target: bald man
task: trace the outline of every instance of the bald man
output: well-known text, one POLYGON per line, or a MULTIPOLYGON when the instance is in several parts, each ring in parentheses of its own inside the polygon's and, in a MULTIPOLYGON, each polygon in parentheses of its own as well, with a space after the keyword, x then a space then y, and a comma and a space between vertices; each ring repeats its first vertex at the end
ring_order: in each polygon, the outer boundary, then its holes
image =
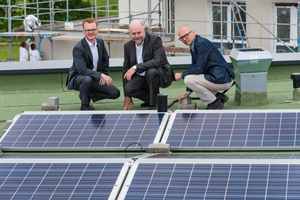
POLYGON ((224 105, 229 97, 222 93, 217 92, 219 91, 226 90, 232 86, 235 76, 233 72, 217 48, 208 40, 195 34, 195 32, 190 25, 185 24, 180 27, 178 31, 179 40, 183 42, 186 45, 190 47, 190 51, 192 56, 192 61, 191 68, 181 73, 176 73, 175 76, 176 81, 183 79, 186 86, 187 86, 186 93, 180 94, 178 98, 180 103, 182 99, 187 97, 194 91, 197 95, 207 107, 206 109, 210 110, 214 110, 223 109, 224 105))
POLYGON ((161 39, 158 35, 146 33, 143 25, 141 21, 135 20, 131 22, 129 28, 130 34, 132 39, 124 45, 123 80, 124 96, 124 110, 130 110, 133 103, 132 97, 142 100, 141 107, 149 107, 150 111, 156 109, 157 99, 157 95, 159 92, 159 87, 166 88, 172 83, 173 71, 168 62, 161 39))

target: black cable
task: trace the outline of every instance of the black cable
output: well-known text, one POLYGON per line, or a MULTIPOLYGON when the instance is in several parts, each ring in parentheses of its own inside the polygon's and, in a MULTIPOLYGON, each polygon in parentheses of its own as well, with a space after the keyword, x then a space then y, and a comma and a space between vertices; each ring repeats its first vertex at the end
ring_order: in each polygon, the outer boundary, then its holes
MULTIPOLYGON (((178 99, 177 99, 173 101, 168 105, 168 108, 170 108, 173 104, 178 102, 178 99)), ((234 81, 229 89, 223 91, 222 93, 225 94, 234 84, 235 86, 235 81, 234 81)), ((200 98, 198 97, 191 97, 192 100, 200 100, 200 98)))
POLYGON ((140 143, 134 142, 135 143, 131 143, 128 145, 127 146, 125 149, 126 152, 127 148, 133 144, 138 144, 141 148, 140 152, 142 152, 142 145, 140 143))

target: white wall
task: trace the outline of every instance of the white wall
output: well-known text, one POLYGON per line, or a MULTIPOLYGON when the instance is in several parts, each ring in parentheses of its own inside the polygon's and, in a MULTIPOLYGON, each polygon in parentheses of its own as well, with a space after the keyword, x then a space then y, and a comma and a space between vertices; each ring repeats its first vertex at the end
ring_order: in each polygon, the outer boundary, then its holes
MULTIPOLYGON (((130 1, 131 5, 130 7, 131 9, 131 15, 135 15, 140 14, 142 15, 134 16, 133 17, 134 19, 138 18, 143 21, 148 18, 148 14, 142 14, 143 13, 148 12, 148 0, 132 0, 130 1)), ((129 17, 128 19, 129 13, 129 1, 127 0, 119 0, 119 17, 123 20, 120 20, 120 26, 127 25, 128 27, 129 21, 129 17)), ((152 25, 158 23, 159 16, 158 13, 154 13, 150 16, 152 16, 152 25)), ((151 10, 154 10, 159 1, 160 0, 150 0, 151 4, 151 10)), ((148 25, 148 21, 147 20, 146 25, 148 25)), ((157 8, 155 10, 158 10, 158 6, 157 8)))
MULTIPOLYGON (((247 37, 259 37, 263 39, 249 39, 251 47, 263 47, 267 49, 271 52, 275 52, 276 40, 272 39, 265 39, 268 38, 274 38, 274 36, 267 31, 268 30, 274 34, 275 26, 270 24, 276 23, 275 8, 275 3, 298 3, 298 0, 242 0, 240 2, 246 2, 246 10, 249 14, 246 18, 248 24, 246 25, 247 33, 247 37), (256 19, 260 23, 262 23, 267 30, 266 30, 255 22, 256 19), (255 20, 252 19, 249 15, 251 15, 255 20)), ((185 45, 178 41, 177 31, 182 24, 187 23, 191 25, 195 30, 197 34, 204 35, 211 35, 212 33, 210 20, 212 19, 210 14, 211 10, 210 6, 210 2, 220 2, 220 0, 175 0, 175 31, 176 35, 175 40, 175 45, 179 47, 183 47, 185 45), (187 20, 184 22, 179 20, 187 20), (194 21, 200 21, 198 22, 192 22, 194 21)), ((224 3, 229 1, 223 0, 224 3)), ((208 39, 212 39, 211 38, 207 36, 208 39)))

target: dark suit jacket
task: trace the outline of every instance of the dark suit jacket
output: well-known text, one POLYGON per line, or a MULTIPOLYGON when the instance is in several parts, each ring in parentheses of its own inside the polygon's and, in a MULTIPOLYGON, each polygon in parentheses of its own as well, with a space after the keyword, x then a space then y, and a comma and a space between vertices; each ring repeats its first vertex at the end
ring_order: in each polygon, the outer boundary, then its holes
POLYGON ((79 89, 74 86, 74 79, 79 75, 92 77, 95 81, 99 81, 102 73, 108 75, 109 71, 108 72, 109 62, 109 57, 103 41, 101 38, 96 38, 98 51, 98 58, 99 58, 98 62, 97 71, 93 71, 93 59, 92 54, 90 50, 90 48, 85 38, 82 39, 82 40, 77 43, 73 49, 73 64, 69 71, 67 82, 68 90, 77 89, 79 89))
MULTIPOLYGON (((137 64, 135 42, 132 40, 128 42, 124 45, 124 56, 123 71, 123 76, 132 66, 137 65, 137 72, 141 73, 146 70, 150 68, 155 68, 159 70, 160 74, 160 87, 164 88, 169 86, 172 82, 174 74, 172 69, 168 62, 161 39, 158 35, 150 34, 146 33, 144 42, 142 55, 143 59, 143 63, 137 64)), ((128 80, 123 79, 123 86, 125 86, 128 80)))
MULTIPOLYGON (((193 74, 204 74, 205 79, 213 83, 222 84, 229 82, 236 77, 233 72, 227 63, 224 58, 215 45, 205 38, 198 35, 197 34, 193 43, 194 45, 194 51, 190 50, 192 57, 192 63, 191 68, 183 72, 182 75, 183 78, 188 75, 193 74)), ((193 91, 189 88, 187 88, 187 91, 193 91)))

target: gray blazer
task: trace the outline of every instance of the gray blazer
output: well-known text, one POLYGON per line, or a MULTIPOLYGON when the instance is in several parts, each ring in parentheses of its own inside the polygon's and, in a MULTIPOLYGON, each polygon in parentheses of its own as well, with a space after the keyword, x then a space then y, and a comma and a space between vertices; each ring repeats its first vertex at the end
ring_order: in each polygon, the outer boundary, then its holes
POLYGON ((82 39, 82 40, 77 43, 73 49, 73 63, 71 68, 70 68, 68 76, 66 85, 67 85, 69 90, 76 89, 78 89, 77 86, 74 86, 74 79, 79 75, 92 77, 95 81, 99 81, 102 73, 108 75, 109 71, 108 69, 109 65, 109 57, 103 41, 101 38, 96 38, 98 51, 98 56, 99 60, 98 62, 97 71, 93 71, 93 59, 92 54, 90 50, 90 48, 85 38, 82 39))
MULTIPOLYGON (((137 64, 135 43, 132 39, 124 45, 124 56, 123 71, 123 76, 133 65, 137 65, 137 72, 141 73, 141 72, 145 71, 150 68, 155 68, 159 70, 160 74, 160 87, 164 88, 170 86, 172 82, 174 75, 173 71, 167 59, 161 39, 158 35, 146 33, 144 42, 143 47, 143 53, 142 55, 143 59, 143 63, 137 64)), ((128 80, 123 79, 123 86, 125 86, 128 80)))

